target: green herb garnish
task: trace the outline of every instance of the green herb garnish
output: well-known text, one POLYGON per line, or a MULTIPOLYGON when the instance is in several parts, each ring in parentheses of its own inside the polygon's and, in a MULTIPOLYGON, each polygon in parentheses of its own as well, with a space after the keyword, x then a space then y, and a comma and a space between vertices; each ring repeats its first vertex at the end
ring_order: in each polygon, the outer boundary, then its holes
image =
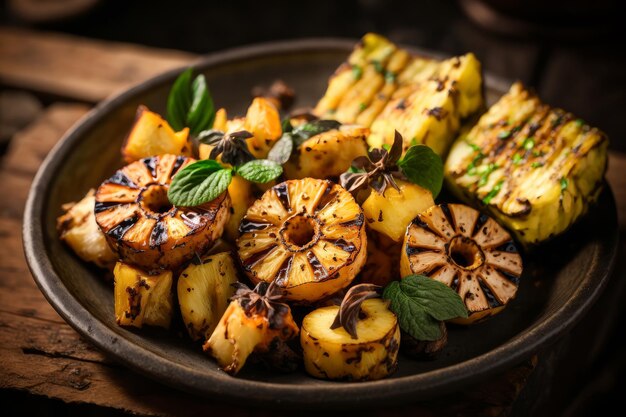
POLYGON ((185 127, 189 127, 191 134, 196 135, 212 126, 215 118, 215 111, 213 101, 207 86, 205 77, 201 74, 197 76, 192 80, 192 69, 188 68, 176 80, 170 91, 167 101, 167 120, 174 130, 181 130, 185 127))
POLYGON ((376 72, 381 74, 384 73, 384 69, 380 61, 376 60, 371 61, 371 63, 373 66, 376 72))
POLYGON ((399 160, 397 164, 401 171, 407 178, 411 182, 431 191, 433 198, 437 197, 441 190, 443 182, 443 163, 440 157, 429 147, 425 145, 416 145, 409 148, 403 158, 399 160))
POLYGON ((518 165, 523 161, 523 157, 518 153, 517 153, 513 155, 512 160, 514 164, 518 165))
POLYGON ((531 165, 532 168, 539 168, 544 166, 544 163, 542 162, 533 162, 531 165))
POLYGON ((362 67, 358 65, 354 64, 352 66, 352 71, 353 77, 357 80, 358 80, 362 77, 363 71, 362 67))
POLYGON ((168 199, 173 205, 190 207, 195 206, 199 206, 216 198, 226 190, 232 179, 232 168, 226 168, 216 161, 212 160, 201 160, 187 166, 175 174, 168 191, 168 199))
POLYGON ((523 143, 522 146, 525 150, 531 150, 535 146, 535 142, 534 137, 528 137, 530 138, 526 138, 523 143))
POLYGON ((568 187, 568 179, 563 177, 563 178, 560 179, 560 187, 562 194, 568 187))
POLYGON ((330 130, 337 129, 341 126, 341 123, 334 120, 325 120, 321 119, 305 123, 299 126, 293 128, 287 120, 288 126, 284 121, 283 134, 279 140, 273 146, 268 155, 268 159, 278 163, 283 164, 288 161, 291 156, 292 152, 308 139, 312 137, 330 130))
POLYGON ((388 83, 393 83, 395 82, 397 77, 396 76, 393 72, 387 70, 386 72, 385 70, 385 76, 384 74, 385 82, 388 83))
POLYGON ((511 137, 512 136, 512 132, 507 130, 508 131, 503 131, 501 132, 497 135, 498 139, 503 140, 505 140, 511 137))
POLYGON ((480 178, 478 182, 478 187, 485 186, 483 185, 487 184, 488 180, 489 177, 492 172, 499 168, 498 165, 494 164, 495 163, 490 163, 487 167, 481 174, 480 178))
POLYGON ((494 197, 498 195, 504 182, 504 180, 500 180, 488 194, 482 200, 484 204, 489 204, 494 197))
POLYGON ((459 317, 468 318, 468 312, 460 296, 453 290, 444 284, 422 275, 410 275, 399 281, 393 281, 383 290, 383 298, 390 301, 390 309, 396 314, 401 329, 416 339, 428 341, 438 340, 442 336, 439 322, 459 317))

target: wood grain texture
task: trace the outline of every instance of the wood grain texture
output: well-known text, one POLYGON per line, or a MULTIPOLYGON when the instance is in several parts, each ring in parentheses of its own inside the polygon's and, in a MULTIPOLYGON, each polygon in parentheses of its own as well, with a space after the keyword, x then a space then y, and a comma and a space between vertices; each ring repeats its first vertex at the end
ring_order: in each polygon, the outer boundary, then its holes
MULTIPOLYGON (((272 411, 261 412, 198 398, 169 388, 147 379, 113 362, 77 335, 53 310, 36 287, 27 269, 21 246, 21 216, 29 185, 41 161, 64 132, 89 109, 85 105, 55 104, 50 107, 37 122, 16 136, 0 170, 0 195, 12 197, 0 199, 0 347, 0 388, 24 390, 32 394, 55 398, 68 402, 95 404, 102 407, 118 409, 141 415, 173 416, 180 414, 180 408, 183 403, 186 415, 197 416, 223 412, 233 416, 256 415, 275 415, 272 411)), ((506 415, 534 369, 535 362, 531 361, 462 394, 441 400, 397 409, 372 410, 366 415, 506 415)), ((626 159, 623 155, 611 155, 610 168, 608 176, 619 203, 620 223, 623 231, 626 224, 626 189, 625 185, 626 159)))
POLYGON ((63 98, 95 103, 115 93, 167 70, 189 64, 197 57, 193 54, 177 51, 159 49, 121 43, 92 40, 48 32, 36 32, 12 28, 0 27, 0 84, 17 88, 22 88, 63 98))

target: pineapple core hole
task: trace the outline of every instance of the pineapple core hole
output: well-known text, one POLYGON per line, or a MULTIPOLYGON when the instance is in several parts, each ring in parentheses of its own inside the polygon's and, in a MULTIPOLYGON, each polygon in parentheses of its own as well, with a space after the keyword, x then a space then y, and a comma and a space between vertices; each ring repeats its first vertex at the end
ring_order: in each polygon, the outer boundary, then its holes
POLYGON ((448 254, 452 261, 458 266, 464 269, 471 270, 478 268, 484 263, 484 256, 479 246, 471 239, 461 236, 455 236, 450 242, 448 249, 448 254))
POLYGON ((286 221, 281 231, 282 237, 289 248, 293 250, 301 250, 309 247, 316 243, 319 237, 319 225, 313 218, 307 215, 296 215, 286 221))
POLYGON ((173 205, 169 201, 167 195, 167 187, 160 185, 151 185, 142 192, 141 197, 141 203, 144 209, 151 213, 158 214, 162 214, 167 212, 172 209, 173 205))

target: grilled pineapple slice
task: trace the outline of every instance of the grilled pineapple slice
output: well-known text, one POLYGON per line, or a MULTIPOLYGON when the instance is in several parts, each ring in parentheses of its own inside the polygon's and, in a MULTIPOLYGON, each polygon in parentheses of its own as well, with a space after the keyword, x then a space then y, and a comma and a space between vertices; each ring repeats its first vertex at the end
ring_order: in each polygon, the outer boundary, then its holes
POLYGON ((172 284, 172 271, 162 271, 157 274, 150 274, 142 270, 119 261, 114 268, 114 286, 115 314, 117 325, 132 326, 140 328, 144 325, 157 326, 165 328, 169 328, 171 320, 173 303, 171 290, 172 284))
POLYGON ((308 177, 323 178, 337 177, 348 169, 355 158, 367 154, 367 145, 366 138, 369 133, 369 129, 356 125, 342 125, 339 129, 335 129, 313 136, 301 144, 296 151, 294 156, 284 165, 285 174, 288 179, 300 179, 308 177))
POLYGON ((166 193, 173 177, 181 168, 195 160, 177 155, 162 155, 143 159, 127 165, 101 184, 96 193, 95 215, 98 225, 105 235, 109 244, 123 261, 148 269, 174 269, 198 254, 203 254, 222 233, 229 216, 230 198, 227 191, 214 200, 198 207, 177 207, 170 204, 166 193))
POLYGON ((274 282, 286 291, 286 299, 303 304, 315 302, 349 285, 365 262, 367 250, 365 228, 362 211, 350 193, 341 187, 327 180, 306 178, 301 180, 290 180, 274 186, 252 205, 242 221, 240 229, 241 235, 237 241, 238 253, 244 269, 253 282, 274 282))
POLYGON ((372 190, 369 196, 362 204, 362 208, 369 228, 385 235, 392 240, 399 243, 403 238, 408 225, 415 216, 434 205, 432 193, 428 190, 410 182, 399 180, 395 180, 401 192, 389 186, 382 195, 375 190, 372 190))
POLYGON ((456 319, 452 321, 463 324, 469 324, 498 313, 515 297, 523 267, 521 258, 508 232, 494 220, 467 206, 456 204, 442 204, 433 207, 416 217, 407 229, 404 241, 400 269, 403 277, 413 274, 425 275, 445 284, 456 290, 468 309, 469 317, 465 319, 456 319))
POLYGON ((185 128, 179 132, 175 132, 166 121, 158 114, 150 111, 144 106, 139 106, 134 124, 122 147, 122 156, 127 163, 151 156, 164 154, 191 155, 191 145, 188 139, 189 133, 189 129, 185 128))
POLYGON ((603 133, 562 110, 550 108, 517 82, 480 120, 469 133, 456 141, 445 164, 445 178, 449 187, 459 198, 476 205, 484 205, 486 209, 512 232, 521 243, 528 246, 542 242, 563 232, 579 218, 597 198, 603 184, 603 176, 607 166, 607 154, 608 140, 603 133))
POLYGON ((365 317, 356 323, 357 339, 353 339, 343 327, 330 329, 339 310, 338 305, 320 308, 308 314, 303 320, 300 338, 304 356, 305 369, 312 376, 323 379, 357 381, 374 380, 386 377, 396 369, 400 338, 400 331, 396 317, 387 307, 387 303, 379 299, 364 300, 360 311, 365 317))
POLYGON ((404 148, 408 148, 411 144, 426 144, 441 156, 446 153, 460 125, 460 120, 475 112, 483 106, 481 64, 472 53, 442 61, 411 55, 381 36, 370 33, 364 36, 345 63, 337 69, 330 81, 326 92, 313 112, 321 118, 335 119, 343 123, 356 123, 371 128, 371 134, 368 140, 369 146, 378 148, 393 141, 395 129, 399 131, 405 139, 404 148))
POLYGON ((202 259, 202 263, 189 265, 180 275, 177 286, 178 299, 183 320, 190 336, 193 340, 208 339, 228 306, 228 300, 234 293, 233 283, 237 282, 236 268, 230 252, 223 252, 202 259))
POLYGON ((92 262, 100 267, 107 268, 112 268, 116 261, 117 257, 109 246, 104 235, 95 221, 94 208, 95 202, 94 191, 92 188, 79 202, 66 204, 62 207, 66 212, 57 219, 57 227, 61 240, 67 243, 78 256, 85 261, 92 262))
POLYGON ((297 336, 299 329, 292 316, 288 305, 276 301, 271 294, 266 295, 265 290, 259 290, 260 286, 268 287, 267 283, 262 283, 253 291, 249 290, 244 286, 240 287, 218 323, 217 327, 203 347, 205 351, 213 356, 224 371, 232 375, 238 373, 244 365, 249 355, 254 352, 265 353, 277 344, 292 339, 297 336))

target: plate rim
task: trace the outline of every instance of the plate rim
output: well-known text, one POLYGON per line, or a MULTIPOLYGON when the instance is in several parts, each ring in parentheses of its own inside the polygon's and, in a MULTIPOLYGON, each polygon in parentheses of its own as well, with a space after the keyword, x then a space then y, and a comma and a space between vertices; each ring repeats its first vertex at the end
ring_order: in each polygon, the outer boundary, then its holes
MULTIPOLYGON (((418 374, 376 381, 355 383, 327 383, 316 385, 293 385, 234 378, 222 372, 208 374, 169 360, 165 357, 123 338, 97 319, 72 295, 53 268, 47 253, 43 230, 43 212, 48 195, 47 179, 56 172, 74 144, 109 112, 122 105, 127 99, 174 79, 175 75, 189 66, 200 69, 274 55, 336 50, 348 53, 357 41, 343 38, 309 38, 297 40, 264 43, 225 50, 202 57, 185 66, 169 70, 117 94, 99 103, 68 130, 48 154, 35 175, 26 202, 23 220, 23 246, 28 266, 37 285, 47 300, 66 322, 80 334, 116 360, 137 372, 167 385, 206 396, 231 401, 245 399, 255 404, 289 408, 305 405, 318 408, 355 407, 399 401, 404 403, 429 398, 461 388, 472 381, 487 377, 518 364, 542 348, 554 342, 577 323, 594 303, 605 287, 615 263, 618 235, 616 227, 609 245, 615 249, 608 256, 608 262, 599 266, 601 277, 592 287, 588 278, 577 288, 570 299, 549 317, 532 328, 516 335, 498 347, 466 361, 418 374)), ((507 85, 506 80, 485 73, 485 85, 507 85)), ((440 57, 445 55, 407 46, 411 51, 428 56, 440 57)), ((614 212, 613 220, 617 225, 615 205, 610 189, 607 185, 614 212)))

